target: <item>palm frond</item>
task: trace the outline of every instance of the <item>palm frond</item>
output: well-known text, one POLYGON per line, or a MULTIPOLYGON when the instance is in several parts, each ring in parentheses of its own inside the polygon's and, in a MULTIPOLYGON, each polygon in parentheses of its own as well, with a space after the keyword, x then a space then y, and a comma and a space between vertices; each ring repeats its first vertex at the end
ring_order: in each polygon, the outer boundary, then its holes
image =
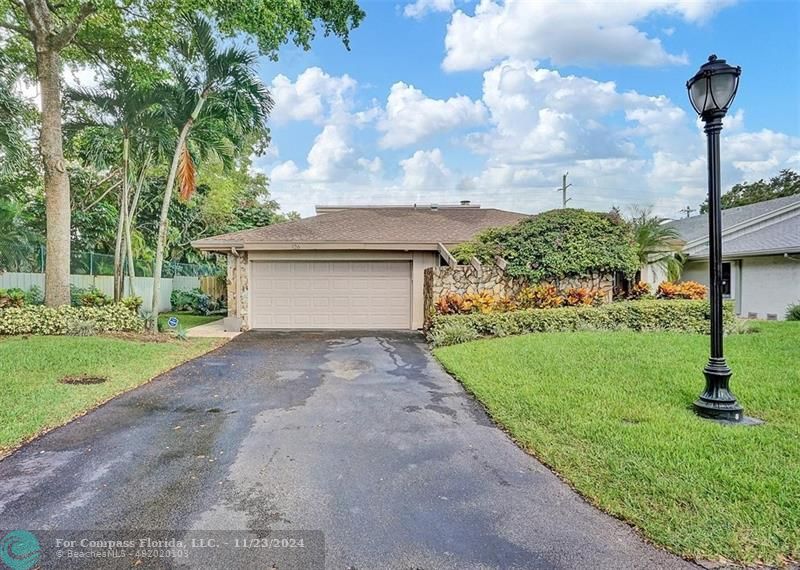
POLYGON ((188 145, 184 142, 181 152, 177 173, 179 184, 179 193, 180 197, 183 201, 187 201, 195 191, 196 187, 196 170, 188 145))

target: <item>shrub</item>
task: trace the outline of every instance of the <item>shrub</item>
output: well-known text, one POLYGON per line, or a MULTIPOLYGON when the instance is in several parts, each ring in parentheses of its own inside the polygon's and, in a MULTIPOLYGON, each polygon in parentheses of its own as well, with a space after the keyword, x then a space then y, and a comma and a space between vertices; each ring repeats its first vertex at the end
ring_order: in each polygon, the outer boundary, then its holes
POLYGON ((479 336, 478 332, 467 323, 454 320, 446 320, 430 332, 428 337, 434 346, 447 346, 476 340, 479 336))
POLYGON ((44 296, 42 290, 37 285, 33 285, 26 294, 25 301, 25 305, 42 305, 44 302, 44 296))
POLYGON ((465 314, 475 312, 486 313, 510 311, 517 308, 517 304, 512 298, 505 296, 497 296, 488 291, 478 291, 480 292, 461 295, 454 293, 446 293, 439 298, 435 305, 436 312, 443 315, 454 314, 465 314))
POLYGON ((546 212, 527 218, 512 226, 490 229, 481 233, 472 240, 451 249, 453 254, 460 262, 467 262, 473 255, 483 262, 491 262, 494 255, 499 255, 507 261, 506 271, 510 277, 526 279, 531 282, 559 282, 569 278, 582 278, 613 274, 617 271, 630 276, 640 267, 634 235, 630 227, 618 216, 575 209, 559 209, 546 212))
POLYGON ((28 306, 0 309, 0 334, 9 335, 29 334, 58 335, 70 334, 69 330, 73 330, 77 321, 89 321, 93 323, 96 333, 113 332, 142 332, 144 321, 135 314, 127 307, 121 303, 97 307, 80 307, 62 306, 57 308, 41 306, 28 306))
POLYGON ((194 292, 199 292, 199 289, 195 289, 191 291, 179 290, 173 290, 170 296, 170 300, 173 311, 188 311, 192 310, 192 307, 196 293, 194 292))
MULTIPOLYGON (((442 346, 436 343, 471 336, 463 331, 470 329, 476 337, 505 336, 515 334, 585 330, 619 330, 652 331, 657 330, 709 334, 710 316, 709 304, 704 301, 674 300, 641 300, 612 303, 599 306, 564 307, 548 309, 530 309, 490 314, 438 315, 433 317, 428 337, 435 346, 442 346)), ((726 330, 730 330, 734 322, 733 305, 725 302, 723 314, 726 330)))
POLYGON ((143 302, 142 298, 139 296, 128 296, 121 299, 121 303, 134 313, 138 314, 142 306, 143 302))
POLYGON ((82 291, 84 292, 79 296, 79 304, 83 307, 99 307, 107 305, 111 303, 112 299, 97 288, 89 288, 82 291))
POLYGON ((700 300, 705 299, 707 295, 707 287, 701 284, 693 281, 678 282, 678 283, 665 281, 660 284, 657 291, 657 297, 665 299, 677 299, 700 300))
POLYGON ((565 300, 557 288, 551 284, 544 283, 533 286, 523 288, 517 296, 517 300, 521 308, 553 308, 562 306, 565 300))
POLYGON ((633 285, 628 293, 627 298, 633 300, 652 296, 652 288, 650 284, 644 281, 639 281, 633 285))
POLYGON ((25 303, 25 292, 17 288, 12 288, 7 290, 3 289, 0 289, 0 308, 11 307, 22 307, 25 303))
POLYGON ((786 314, 786 320, 791 321, 800 321, 800 300, 798 302, 788 306, 786 314))
POLYGON ((564 306, 591 306, 600 302, 602 297, 600 293, 586 288, 571 288, 564 291, 564 306))
POLYGON ((189 291, 181 290, 173 290, 170 297, 171 305, 173 311, 190 311, 195 314, 206 315, 210 314, 214 312, 222 311, 226 308, 223 300, 219 299, 215 299, 206 294, 200 288, 195 288, 189 291))
POLYGON ((90 320, 84 320, 76 319, 67 323, 66 332, 65 334, 72 336, 92 336, 98 333, 94 322, 90 320))

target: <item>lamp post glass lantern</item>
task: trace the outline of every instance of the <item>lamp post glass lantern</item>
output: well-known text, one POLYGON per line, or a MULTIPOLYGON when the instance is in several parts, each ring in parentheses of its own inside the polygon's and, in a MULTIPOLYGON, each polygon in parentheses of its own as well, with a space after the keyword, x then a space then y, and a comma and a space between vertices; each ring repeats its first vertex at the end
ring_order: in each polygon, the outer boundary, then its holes
POLYGON ((728 387, 732 373, 725 360, 723 352, 722 287, 722 238, 720 172, 720 132, 722 128, 722 121, 737 92, 741 67, 733 67, 712 54, 707 61, 687 84, 690 102, 704 123, 707 137, 708 167, 708 197, 710 300, 711 324, 710 357, 704 371, 706 382, 704 390, 694 404, 694 411, 702 417, 738 423, 744 419, 743 410, 728 387))

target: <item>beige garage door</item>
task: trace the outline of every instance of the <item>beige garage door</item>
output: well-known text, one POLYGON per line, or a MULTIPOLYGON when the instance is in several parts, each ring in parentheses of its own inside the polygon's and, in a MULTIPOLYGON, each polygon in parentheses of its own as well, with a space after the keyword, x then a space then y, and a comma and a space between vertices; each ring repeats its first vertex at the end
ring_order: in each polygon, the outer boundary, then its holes
POLYGON ((323 328, 346 329, 410 329, 411 307, 411 263, 387 261, 258 261, 251 264, 250 307, 252 328, 292 329, 318 329, 323 328))

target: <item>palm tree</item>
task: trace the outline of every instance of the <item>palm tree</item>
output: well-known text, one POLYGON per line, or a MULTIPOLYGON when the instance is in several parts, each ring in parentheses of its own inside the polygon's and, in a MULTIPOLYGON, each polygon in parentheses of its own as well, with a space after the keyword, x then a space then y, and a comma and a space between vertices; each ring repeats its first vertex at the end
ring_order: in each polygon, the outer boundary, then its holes
MULTIPOLYGON (((156 312, 159 305, 161 275, 167 238, 169 208, 176 180, 179 184, 179 196, 186 201, 195 190, 196 160, 213 155, 230 164, 240 142, 250 133, 265 131, 265 123, 272 106, 272 100, 268 91, 255 74, 256 54, 234 47, 219 49, 211 24, 203 17, 193 16, 186 19, 191 32, 176 48, 176 56, 171 67, 175 78, 170 95, 165 100, 164 108, 177 135, 161 208, 154 266, 152 308, 156 312)), ((153 318, 152 330, 156 331, 156 320, 153 318)))
POLYGON ((666 224, 667 219, 652 215, 649 209, 640 209, 635 211, 629 222, 633 230, 640 267, 652 265, 663 269, 669 280, 676 280, 680 277, 685 259, 684 255, 680 252, 682 243, 679 232, 673 227, 666 224))
MULTIPOLYGON (((134 168, 132 164, 132 143, 138 149, 137 142, 142 143, 148 129, 157 128, 157 122, 153 120, 153 110, 159 100, 156 90, 140 86, 126 69, 111 71, 110 78, 98 89, 69 89, 66 96, 70 101, 83 104, 90 113, 79 120, 68 123, 67 130, 89 129, 91 135, 105 139, 90 147, 89 160, 101 168, 110 165, 119 166, 121 190, 119 201, 119 212, 114 257, 114 298, 118 301, 124 293, 124 261, 127 256, 131 290, 133 294, 134 262, 131 253, 131 222, 138 198, 138 193, 131 203, 130 191, 134 168), (103 150, 117 148, 118 154, 112 150, 111 155, 103 150)), ((140 172, 149 167, 148 152, 140 152, 141 163, 139 167, 140 172)))

